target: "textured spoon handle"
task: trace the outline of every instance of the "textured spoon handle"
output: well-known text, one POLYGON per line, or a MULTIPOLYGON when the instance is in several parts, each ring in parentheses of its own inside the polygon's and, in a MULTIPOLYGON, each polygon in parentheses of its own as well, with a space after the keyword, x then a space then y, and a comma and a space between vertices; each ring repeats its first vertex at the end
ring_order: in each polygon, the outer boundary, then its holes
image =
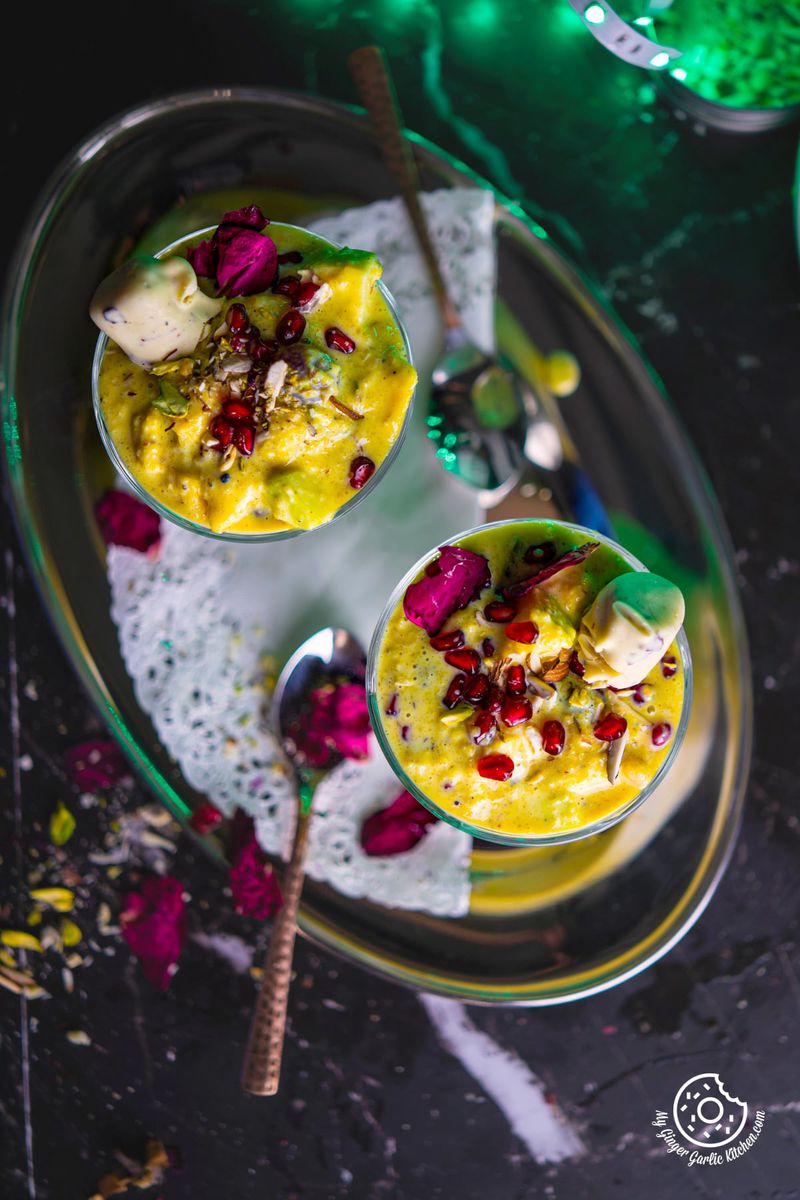
POLYGON ((420 184, 416 164, 408 142, 402 134, 399 107, 383 51, 377 46, 365 46, 351 53, 348 58, 348 66, 383 152, 386 164, 398 187, 425 259, 446 329, 460 328, 460 320, 448 293, 442 276, 438 258, 419 199, 420 184))
POLYGON ((242 1090, 257 1095, 276 1095, 279 1085, 293 955, 297 926, 297 915, 304 877, 304 863, 311 813, 299 813, 292 856, 284 879, 283 904, 276 917, 250 1031, 241 1080, 242 1090))

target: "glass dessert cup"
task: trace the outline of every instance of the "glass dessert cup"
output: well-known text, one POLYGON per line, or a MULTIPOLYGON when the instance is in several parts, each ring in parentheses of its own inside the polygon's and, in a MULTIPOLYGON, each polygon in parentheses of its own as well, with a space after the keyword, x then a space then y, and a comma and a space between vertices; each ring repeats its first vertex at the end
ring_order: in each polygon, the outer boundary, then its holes
MULTIPOLYGON (((366 682, 369 711, 372 726, 384 755, 403 786, 424 806, 440 819, 478 839, 513 847, 558 845, 590 837, 610 828, 641 806, 664 779, 678 755, 688 726, 692 695, 692 667, 688 641, 684 629, 680 628, 674 640, 683 674, 683 694, 679 715, 672 736, 656 771, 633 797, 613 810, 583 824, 550 832, 515 832, 497 829, 459 816, 443 807, 423 791, 400 760, 387 730, 386 696, 382 691, 378 672, 382 649, 389 624, 398 609, 402 612, 403 599, 409 586, 423 576, 426 567, 439 549, 434 547, 410 569, 393 591, 375 629, 369 650, 366 682)), ((538 518, 522 519, 517 518, 476 527, 454 536, 448 544, 457 546, 477 534, 492 536, 493 532, 511 526, 524 528, 531 544, 541 540, 546 527, 551 532, 554 526, 577 538, 576 544, 591 541, 606 547, 637 572, 647 570, 641 562, 612 539, 603 536, 590 529, 564 521, 546 521, 538 518)), ((489 592, 480 597, 480 608, 493 599, 489 592)), ((496 751, 490 744, 483 753, 490 755, 496 751)), ((460 609, 451 615, 457 625, 460 609)))
MULTIPOLYGON (((283 540, 326 527, 350 511, 368 495, 383 477, 399 453, 409 425, 414 401, 414 390, 412 390, 397 436, 367 481, 326 520, 307 527, 288 527, 259 531, 215 530, 176 511, 151 492, 125 462, 107 424, 100 396, 100 372, 109 339, 105 333, 99 333, 92 363, 91 381, 94 415, 104 448, 125 486, 161 517, 189 531, 214 539, 238 542, 262 542, 283 540)), ((400 336, 407 362, 414 367, 409 338, 393 297, 380 278, 375 285, 400 336)), ((164 259, 183 250, 214 233, 216 226, 210 226, 174 241, 156 253, 154 257, 164 259)), ((306 229, 280 221, 278 228, 306 234, 306 229)), ((314 238, 335 251, 342 248, 314 233, 314 238)))

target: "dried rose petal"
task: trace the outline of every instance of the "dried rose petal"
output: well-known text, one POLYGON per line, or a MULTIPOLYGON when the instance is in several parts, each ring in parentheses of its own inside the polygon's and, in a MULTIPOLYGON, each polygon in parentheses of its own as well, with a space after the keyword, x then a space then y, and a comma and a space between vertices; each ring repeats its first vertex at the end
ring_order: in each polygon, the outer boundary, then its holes
POLYGON ((237 850, 229 872, 229 882, 232 892, 235 910, 238 914, 263 920, 275 913, 282 905, 282 894, 275 875, 256 839, 251 821, 250 836, 237 850))
POLYGON ((188 823, 193 830, 200 834, 207 834, 217 827, 223 821, 223 814, 211 801, 202 801, 193 812, 188 823))
POLYGON ((260 231, 270 223, 257 205, 253 204, 242 208, 224 213, 220 225, 234 225, 260 231))
POLYGON ((108 489, 95 506, 95 515, 105 544, 123 546, 142 552, 149 550, 160 538, 160 522, 156 513, 141 501, 128 493, 115 489, 108 489))
POLYGON ((132 952, 140 959, 145 979, 165 991, 176 966, 186 937, 186 917, 182 883, 170 876, 150 876, 144 882, 140 892, 130 892, 125 899, 125 907, 120 916, 122 935, 132 952))
POLYGON ((276 245, 271 238, 252 229, 234 225, 221 225, 214 236, 217 250, 216 280, 219 292, 227 296, 248 295, 263 291, 272 285, 278 269, 278 254, 276 245))
POLYGON ((565 552, 548 565, 543 567, 533 575, 514 584, 504 589, 503 596, 509 599, 518 599, 563 570, 583 562, 600 544, 596 542, 587 542, 580 546, 571 549, 565 552))
POLYGON ((318 689, 311 693, 311 711, 302 729, 298 732, 297 741, 311 766, 322 766, 326 764, 334 750, 346 758, 359 760, 368 757, 368 740, 370 729, 365 690, 362 684, 346 683, 338 686, 318 689))
POLYGON ((255 204, 226 212, 211 239, 202 241, 186 254, 197 275, 216 279, 218 292, 227 296, 252 294, 268 289, 272 284, 278 272, 278 254, 276 245, 269 236, 260 232, 269 222, 255 204))
POLYGON ((414 847, 424 836, 429 826, 437 821, 436 817, 416 801, 407 791, 403 791, 388 807, 373 814, 364 821, 361 831, 361 844, 366 854, 373 856, 387 856, 406 852, 414 847))
POLYGON ((217 260, 216 246, 213 239, 205 239, 187 251, 186 257, 198 276, 209 278, 214 278, 216 274, 217 260))
POLYGON ((441 546, 438 561, 439 570, 436 575, 425 576, 408 587, 403 602, 404 613, 408 620, 421 627, 430 635, 437 634, 450 616, 455 612, 463 608, 489 584, 491 579, 488 562, 484 556, 458 546, 441 546))
POLYGON ((64 755, 65 769, 72 782, 84 792, 93 793, 113 787, 129 774, 128 766, 115 742, 108 740, 91 740, 69 748, 64 755))

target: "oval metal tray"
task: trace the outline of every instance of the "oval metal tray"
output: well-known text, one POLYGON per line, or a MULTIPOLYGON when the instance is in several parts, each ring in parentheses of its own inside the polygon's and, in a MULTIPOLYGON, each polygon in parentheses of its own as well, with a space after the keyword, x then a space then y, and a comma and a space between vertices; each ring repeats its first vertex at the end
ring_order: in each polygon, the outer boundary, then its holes
MULTIPOLYGON (((498 340, 523 370, 536 370, 536 351, 567 347, 580 359, 585 377, 578 392, 563 404, 564 421, 612 518, 616 535, 637 557, 681 583, 687 598, 687 626, 696 672, 694 716, 674 770, 648 803, 620 826, 594 839, 552 850, 475 849, 471 912, 463 919, 445 920, 348 899, 326 886, 307 882, 301 917, 302 931, 316 941, 396 981, 480 1003, 550 1004, 600 991, 640 971, 676 943, 702 911, 723 872, 736 835, 749 761, 751 708, 748 656, 728 541, 714 496, 663 390, 624 329, 540 227, 517 205, 498 196, 498 340)), ((243 90, 173 96, 121 116, 86 140, 57 171, 20 245, 5 305, 3 423, 9 492, 32 569, 62 642, 92 699, 146 782, 180 820, 197 803, 136 702, 111 622, 102 546, 91 515, 93 496, 110 480, 91 417, 89 378, 95 335, 85 312, 94 286, 121 250, 121 230, 132 240, 188 196, 194 225, 203 211, 202 195, 213 189, 271 188, 271 216, 295 221, 306 212, 386 197, 394 192, 363 115, 338 105, 283 92, 243 90), (52 321, 52 296, 60 296, 58 323, 52 321), (46 356, 36 331, 49 330, 46 356)), ((489 186, 444 152, 414 136, 424 187, 489 186)), ((514 498, 515 511, 526 511, 525 498, 514 498)), ((218 199, 204 222, 217 216, 218 199)))

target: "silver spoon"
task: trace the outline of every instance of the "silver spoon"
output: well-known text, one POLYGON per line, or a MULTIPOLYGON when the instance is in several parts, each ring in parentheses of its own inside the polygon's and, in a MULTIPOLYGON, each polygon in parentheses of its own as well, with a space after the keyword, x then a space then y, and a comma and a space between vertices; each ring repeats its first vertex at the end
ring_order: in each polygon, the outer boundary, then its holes
POLYGON ((256 1095, 276 1095, 279 1085, 293 954, 297 928, 297 916, 304 878, 304 863, 315 791, 319 784, 342 760, 334 750, 324 767, 313 767, 308 764, 296 739, 303 726, 311 692, 327 683, 364 681, 366 666, 366 654, 356 639, 344 629, 328 627, 319 631, 302 643, 285 665, 276 684, 272 704, 272 719, 294 772, 297 788, 297 823, 292 854, 283 879, 283 905, 276 916, 250 1030, 241 1079, 242 1089, 256 1095))
POLYGON ((497 503, 517 483, 525 463, 521 439, 504 435, 503 420, 522 421, 527 410, 536 418, 536 399, 524 378, 503 357, 487 355, 469 340, 447 289, 419 197, 420 185, 416 164, 407 141, 402 135, 398 103, 384 54, 378 46, 365 46, 349 54, 348 67, 368 113, 389 170, 398 187, 427 266, 445 329, 445 352, 433 371, 429 425, 441 433, 437 450, 444 466, 481 490, 485 498, 497 503))

